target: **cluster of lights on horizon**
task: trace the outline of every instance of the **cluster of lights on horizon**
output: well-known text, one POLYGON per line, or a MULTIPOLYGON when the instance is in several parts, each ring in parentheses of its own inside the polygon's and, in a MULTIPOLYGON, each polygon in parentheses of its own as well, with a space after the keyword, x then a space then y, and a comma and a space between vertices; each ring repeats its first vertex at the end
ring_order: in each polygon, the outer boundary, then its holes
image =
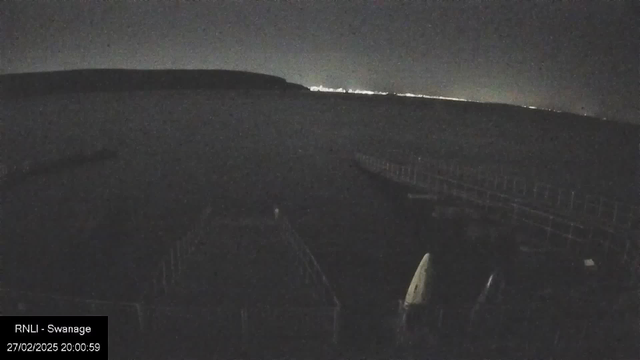
MULTIPOLYGON (((458 98, 447 97, 437 96, 432 96, 420 94, 404 93, 394 93, 375 91, 356 89, 332 88, 321 86, 313 86, 309 87, 311 91, 326 92, 346 93, 353 94, 376 95, 391 95, 407 97, 413 97, 457 101, 479 103, 483 103, 483 102, 458 98)), ((560 113, 561 111, 550 109, 541 108, 532 106, 520 105, 516 105, 527 108, 556 112, 560 113)))

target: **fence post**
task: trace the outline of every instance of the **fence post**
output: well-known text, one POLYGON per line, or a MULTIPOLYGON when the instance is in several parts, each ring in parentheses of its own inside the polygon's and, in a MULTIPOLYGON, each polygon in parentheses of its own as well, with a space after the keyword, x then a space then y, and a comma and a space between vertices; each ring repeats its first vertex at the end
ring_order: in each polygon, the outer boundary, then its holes
POLYGON ((153 278, 151 289, 151 293, 150 297, 153 299, 156 296, 157 292, 157 282, 154 274, 154 280, 153 278))
POLYGON ((555 205, 556 207, 561 208, 561 205, 562 195, 565 189, 561 188, 559 188, 558 191, 557 201, 555 205))
POLYGON ((170 260, 171 274, 170 281, 172 285, 176 280, 175 272, 174 257, 174 251, 175 250, 171 249, 170 254, 170 260))
POLYGON ((192 242, 193 234, 192 230, 191 232, 190 230, 185 239, 185 247, 186 245, 188 255, 190 255, 193 251, 192 242))
POLYGON ((167 291, 166 272, 166 268, 164 260, 162 263, 162 284, 166 295, 167 291))
POLYGON ((182 269, 182 260, 181 241, 180 239, 177 243, 176 249, 177 253, 177 262, 178 274, 180 274, 182 269))
POLYGON ((574 203, 575 191, 571 191, 570 207, 570 211, 573 211, 574 209, 574 203))
POLYGON ((598 218, 601 218, 602 214, 602 209, 604 205, 604 200, 602 196, 600 196, 599 206, 598 211, 598 218))
POLYGON ((140 332, 143 332, 145 329, 145 325, 144 327, 145 321, 143 309, 140 303, 136 303, 135 305, 138 317, 140 332))
POLYGON ((530 339, 531 329, 530 325, 531 315, 531 305, 527 305, 527 311, 525 317, 526 339, 525 348, 528 353, 529 350, 530 339))
POLYGON ((549 194, 549 192, 550 188, 548 184, 547 186, 545 183, 545 194, 544 201, 547 202, 548 202, 549 194))
POLYGON ((582 212, 584 214, 588 214, 588 210, 589 200, 591 196, 586 194, 584 204, 582 212))
POLYGON ((334 309, 333 320, 333 343, 337 345, 339 343, 340 325, 340 305, 339 305, 334 309))
POLYGON ((574 230, 575 224, 573 223, 571 223, 569 234, 569 237, 570 241, 574 241, 573 232, 573 228, 574 230))
POLYGON ((249 339, 248 316, 247 309, 242 307, 241 312, 241 322, 242 342, 243 346, 246 351, 248 349, 249 339))
POLYGON ((628 253, 630 245, 630 241, 631 241, 628 237, 625 242, 625 248, 623 258, 623 264, 626 264, 627 260, 628 253))
POLYGON ((553 217, 551 216, 549 216, 548 226, 547 231, 547 245, 549 246, 551 245, 550 241, 551 236, 552 224, 553 217))

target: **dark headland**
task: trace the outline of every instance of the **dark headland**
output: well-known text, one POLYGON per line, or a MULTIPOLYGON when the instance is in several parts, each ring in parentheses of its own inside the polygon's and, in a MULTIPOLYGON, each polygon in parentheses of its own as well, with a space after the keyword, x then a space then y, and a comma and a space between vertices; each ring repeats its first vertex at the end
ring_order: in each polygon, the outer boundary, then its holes
POLYGON ((309 89, 301 85, 287 82, 284 78, 268 75, 241 71, 221 70, 141 70, 119 69, 82 69, 77 70, 10 74, 0 75, 0 96, 4 98, 75 93, 164 90, 266 90, 285 91, 308 91, 309 89))

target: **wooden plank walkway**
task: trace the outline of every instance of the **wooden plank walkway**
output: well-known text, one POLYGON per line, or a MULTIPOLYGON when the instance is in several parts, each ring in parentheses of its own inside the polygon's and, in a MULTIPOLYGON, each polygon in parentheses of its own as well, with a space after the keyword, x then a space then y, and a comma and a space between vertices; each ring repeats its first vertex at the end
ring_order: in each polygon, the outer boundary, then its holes
POLYGON ((167 295, 159 299, 158 306, 183 306, 208 307, 261 305, 284 306, 322 306, 314 298, 314 284, 305 285, 304 274, 300 266, 298 255, 284 237, 277 223, 270 219, 213 219, 207 226, 202 244, 188 261, 179 277, 167 295))

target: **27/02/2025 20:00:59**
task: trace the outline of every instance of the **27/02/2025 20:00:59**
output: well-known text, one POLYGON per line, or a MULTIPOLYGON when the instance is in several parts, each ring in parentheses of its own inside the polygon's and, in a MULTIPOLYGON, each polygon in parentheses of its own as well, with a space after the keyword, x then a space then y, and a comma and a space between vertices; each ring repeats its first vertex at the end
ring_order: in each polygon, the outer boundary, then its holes
POLYGON ((6 352, 11 353, 45 353, 50 352, 73 353, 84 353, 99 352, 101 348, 101 343, 67 342, 57 343, 53 342, 41 343, 17 342, 10 342, 6 344, 6 352))

